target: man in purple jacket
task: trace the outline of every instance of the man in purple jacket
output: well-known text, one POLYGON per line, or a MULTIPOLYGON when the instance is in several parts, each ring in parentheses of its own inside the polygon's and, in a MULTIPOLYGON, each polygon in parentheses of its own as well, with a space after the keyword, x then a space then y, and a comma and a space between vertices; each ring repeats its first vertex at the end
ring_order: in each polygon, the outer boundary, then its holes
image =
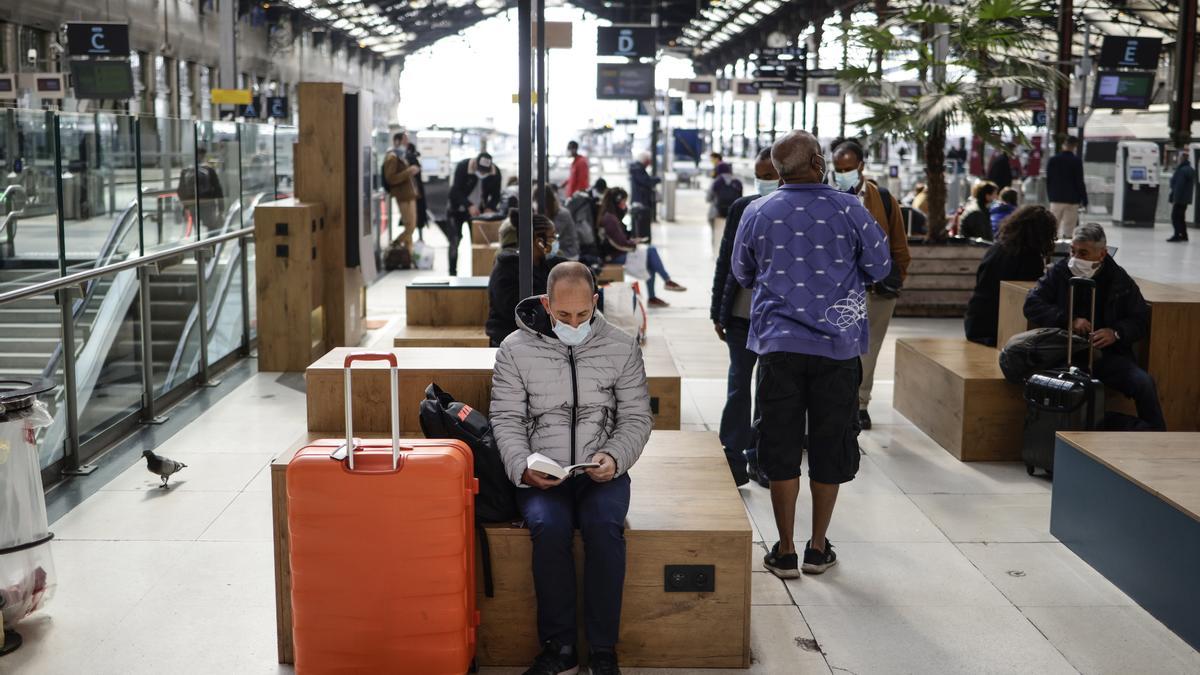
POLYGON ((734 247, 732 269, 739 284, 753 291, 748 348, 760 355, 757 390, 759 466, 769 478, 773 508, 780 539, 764 559, 764 567, 780 578, 799 578, 800 572, 820 574, 837 562, 826 536, 840 485, 853 479, 859 466, 857 393, 862 375, 860 356, 868 350, 865 285, 885 278, 892 263, 885 233, 856 197, 825 184, 826 163, 816 137, 798 130, 777 141, 770 155, 783 183, 773 194, 750 203, 742 216, 734 247), (792 540, 806 421, 813 514, 812 536, 806 547, 802 569, 792 540))

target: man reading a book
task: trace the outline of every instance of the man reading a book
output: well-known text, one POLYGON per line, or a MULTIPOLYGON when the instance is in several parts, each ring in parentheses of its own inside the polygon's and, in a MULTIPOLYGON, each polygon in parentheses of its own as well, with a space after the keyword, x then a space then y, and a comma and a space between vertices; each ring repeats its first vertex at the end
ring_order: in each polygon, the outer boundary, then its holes
POLYGON ((583 537, 585 560, 583 586, 585 632, 590 649, 590 672, 600 675, 619 673, 616 651, 624 580, 626 550, 623 528, 630 501, 630 481, 627 472, 641 454, 653 426, 642 353, 635 338, 608 324, 596 308, 598 297, 591 272, 579 262, 565 262, 550 270, 546 295, 524 299, 516 308, 517 330, 504 339, 497 352, 491 402, 491 425, 509 477, 518 488, 518 502, 533 543, 532 567, 537 599, 538 636, 544 648, 526 675, 557 675, 578 673, 576 610, 576 583, 573 544, 576 527, 583 537))

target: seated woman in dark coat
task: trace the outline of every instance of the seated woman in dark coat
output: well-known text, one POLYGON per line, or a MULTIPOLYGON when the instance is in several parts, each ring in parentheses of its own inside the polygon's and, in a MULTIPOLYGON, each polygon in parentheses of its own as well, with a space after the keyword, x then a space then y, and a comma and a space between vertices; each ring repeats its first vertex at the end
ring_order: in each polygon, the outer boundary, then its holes
MULTIPOLYGON (((485 330, 492 347, 498 347, 506 337, 517 329, 515 314, 518 303, 525 298, 520 297, 519 249, 515 246, 502 248, 496 258, 488 283, 489 309, 485 330)), ((546 293, 546 283, 550 269, 565 259, 558 256, 556 228, 553 222, 543 215, 533 215, 533 245, 532 296, 546 293)), ((517 211, 513 210, 510 220, 515 220, 517 211)))
POLYGON ((994 347, 997 341, 1000 282, 1007 280, 1037 281, 1044 274, 1047 257, 1052 253, 1058 222, 1045 206, 1027 205, 1019 208, 1001 222, 995 243, 988 249, 978 268, 976 285, 967 307, 964 323, 967 340, 994 347))

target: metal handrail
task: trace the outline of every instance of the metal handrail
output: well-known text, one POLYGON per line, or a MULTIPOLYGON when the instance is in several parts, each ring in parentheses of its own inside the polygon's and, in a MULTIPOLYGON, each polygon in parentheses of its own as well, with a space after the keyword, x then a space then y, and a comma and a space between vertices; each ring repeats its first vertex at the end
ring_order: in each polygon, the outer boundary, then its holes
POLYGON ((120 262, 103 267, 83 271, 9 292, 0 293, 0 306, 15 301, 55 292, 75 286, 92 279, 130 269, 147 266, 163 260, 175 258, 182 254, 210 247, 228 241, 244 238, 254 234, 254 227, 248 227, 199 241, 141 256, 128 258, 120 262))

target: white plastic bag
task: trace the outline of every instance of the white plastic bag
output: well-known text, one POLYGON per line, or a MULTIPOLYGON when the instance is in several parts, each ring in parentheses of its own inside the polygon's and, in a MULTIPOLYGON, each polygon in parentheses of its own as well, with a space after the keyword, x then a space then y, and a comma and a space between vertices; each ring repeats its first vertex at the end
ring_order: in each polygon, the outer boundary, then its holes
POLYGON ((611 283, 604 287, 604 316, 608 323, 629 335, 635 337, 640 343, 644 342, 647 328, 647 315, 640 294, 640 285, 637 281, 629 283, 619 282, 611 283))
POLYGON ((627 253, 624 265, 625 274, 637 279, 645 280, 650 278, 650 274, 648 269, 647 250, 645 247, 639 247, 635 250, 627 253))
POLYGON ((37 429, 47 426, 53 421, 44 403, 36 401, 28 410, 10 414, 7 420, 0 421, 0 550, 44 542, 20 550, 0 555, 0 603, 5 625, 11 625, 43 606, 53 594, 56 582, 48 537, 49 532, 36 443, 37 429))
POLYGON ((413 243, 412 252, 412 260, 416 269, 421 270, 429 270, 433 269, 434 261, 434 249, 423 241, 418 240, 413 243))

